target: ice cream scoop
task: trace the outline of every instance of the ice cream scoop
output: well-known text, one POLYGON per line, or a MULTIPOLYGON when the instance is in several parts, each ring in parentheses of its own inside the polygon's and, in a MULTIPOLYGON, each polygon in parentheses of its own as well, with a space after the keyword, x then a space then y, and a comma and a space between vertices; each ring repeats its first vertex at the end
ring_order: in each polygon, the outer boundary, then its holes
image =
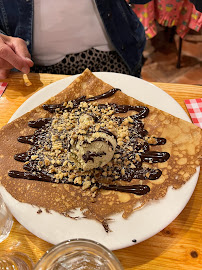
POLYGON ((109 162, 112 158, 114 154, 117 143, 116 142, 116 138, 112 135, 110 135, 104 132, 105 131, 99 132, 99 131, 92 134, 83 136, 84 140, 78 140, 77 142, 70 146, 69 159, 75 163, 77 167, 78 167, 86 171, 86 170, 90 170, 94 168, 102 167, 109 162))
POLYGON ((74 162, 78 168, 84 169, 84 171, 93 169, 94 168, 102 167, 109 162, 112 158, 114 154, 117 145, 116 136, 107 129, 102 128, 99 131, 90 133, 84 135, 80 135, 74 140, 70 140, 69 157, 68 155, 69 160, 74 162))

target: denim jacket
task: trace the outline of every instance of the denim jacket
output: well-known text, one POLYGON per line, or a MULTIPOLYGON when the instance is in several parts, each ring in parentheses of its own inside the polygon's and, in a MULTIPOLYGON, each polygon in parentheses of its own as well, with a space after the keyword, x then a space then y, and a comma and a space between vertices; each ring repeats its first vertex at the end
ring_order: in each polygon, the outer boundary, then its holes
MULTIPOLYGON (((126 2, 126 0, 95 0, 99 12, 110 39, 116 50, 128 67, 133 76, 141 66, 142 53, 146 42, 144 28, 135 14, 126 2)), ((32 34, 33 32, 33 22, 34 0, 0 0, 0 33, 1 33, 15 37, 19 37, 26 41, 29 52, 32 54, 33 38, 32 34)), ((130 3, 145 4, 151 0, 131 0, 130 3)))

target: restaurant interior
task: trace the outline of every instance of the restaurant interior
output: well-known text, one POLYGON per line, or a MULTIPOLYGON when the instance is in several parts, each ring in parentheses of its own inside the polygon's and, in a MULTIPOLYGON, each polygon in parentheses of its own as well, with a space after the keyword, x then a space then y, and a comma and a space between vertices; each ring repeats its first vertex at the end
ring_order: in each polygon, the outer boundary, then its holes
POLYGON ((180 65, 181 66, 177 67, 179 54, 179 36, 175 33, 173 38, 170 37, 172 30, 165 27, 159 26, 159 31, 157 35, 151 39, 147 40, 147 43, 144 52, 145 62, 142 71, 142 75, 143 79, 151 82, 153 81, 175 83, 202 85, 202 31, 198 32, 191 30, 189 32, 183 40, 182 45, 180 60, 180 65))

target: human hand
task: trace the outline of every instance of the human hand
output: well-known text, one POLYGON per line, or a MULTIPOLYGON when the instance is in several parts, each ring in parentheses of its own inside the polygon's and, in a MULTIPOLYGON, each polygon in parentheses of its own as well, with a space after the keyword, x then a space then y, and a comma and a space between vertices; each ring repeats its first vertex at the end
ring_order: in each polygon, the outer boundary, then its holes
POLYGON ((20 38, 17 38, 0 34, 0 79, 6 79, 9 73, 12 68, 15 68, 19 70, 25 74, 28 74, 30 71, 30 66, 31 68, 34 64, 28 51, 27 46, 24 40, 20 38))

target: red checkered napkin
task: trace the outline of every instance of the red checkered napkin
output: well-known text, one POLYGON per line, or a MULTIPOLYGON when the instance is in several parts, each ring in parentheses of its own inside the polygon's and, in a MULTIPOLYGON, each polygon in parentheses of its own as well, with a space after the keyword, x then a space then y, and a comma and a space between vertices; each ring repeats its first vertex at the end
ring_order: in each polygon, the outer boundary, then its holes
POLYGON ((2 96, 8 84, 9 83, 4 82, 0 82, 0 98, 2 96))
POLYGON ((201 128, 202 128, 202 98, 197 98, 199 99, 191 99, 185 100, 185 104, 187 108, 192 119, 192 121, 193 123, 201 128))

